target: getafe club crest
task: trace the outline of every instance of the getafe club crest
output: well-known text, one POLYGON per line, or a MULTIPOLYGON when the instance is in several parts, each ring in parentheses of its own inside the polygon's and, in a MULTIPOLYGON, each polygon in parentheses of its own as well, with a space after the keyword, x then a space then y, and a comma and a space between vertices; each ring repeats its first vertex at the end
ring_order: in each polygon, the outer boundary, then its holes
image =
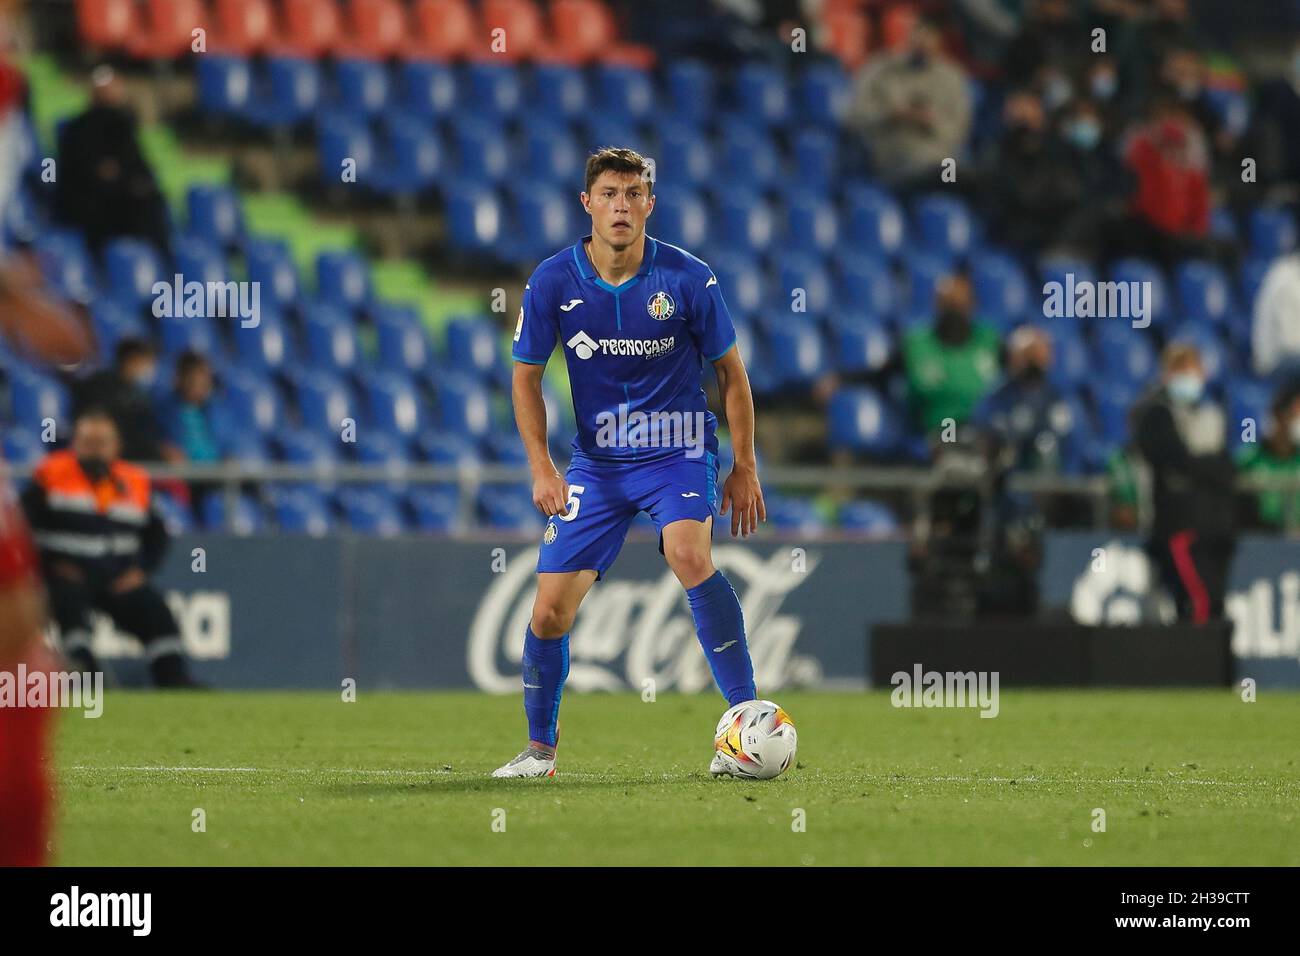
POLYGON ((558 532, 556 525, 552 522, 548 522, 545 530, 543 539, 545 544, 550 544, 555 540, 558 532))
POLYGON ((660 321, 670 318, 675 313, 675 303, 671 296, 662 290, 653 295, 648 302, 648 312, 651 317, 660 321))

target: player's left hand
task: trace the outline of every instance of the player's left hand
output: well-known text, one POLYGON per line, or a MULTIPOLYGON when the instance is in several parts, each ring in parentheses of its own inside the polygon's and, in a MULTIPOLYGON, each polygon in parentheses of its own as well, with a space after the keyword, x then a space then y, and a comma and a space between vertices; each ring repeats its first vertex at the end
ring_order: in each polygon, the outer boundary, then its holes
POLYGON ((755 467, 736 465, 724 484, 720 513, 724 516, 731 507, 731 535, 745 537, 756 531, 758 522, 767 520, 766 509, 755 467))

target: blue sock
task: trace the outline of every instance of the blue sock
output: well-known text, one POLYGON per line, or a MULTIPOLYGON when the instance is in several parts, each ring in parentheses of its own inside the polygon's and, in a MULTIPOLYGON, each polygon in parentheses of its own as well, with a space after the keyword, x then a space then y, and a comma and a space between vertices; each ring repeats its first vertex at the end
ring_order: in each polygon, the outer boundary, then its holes
POLYGON ((736 593, 722 572, 718 569, 713 576, 686 591, 699 639, 718 687, 731 706, 756 697, 752 663, 746 641, 742 609, 736 593))
POLYGON ((558 718, 563 685, 569 671, 569 637, 567 633, 558 638, 544 639, 536 636, 528 625, 526 630, 522 662, 524 693, 524 707, 529 727, 529 740, 543 743, 552 748, 556 746, 558 718))

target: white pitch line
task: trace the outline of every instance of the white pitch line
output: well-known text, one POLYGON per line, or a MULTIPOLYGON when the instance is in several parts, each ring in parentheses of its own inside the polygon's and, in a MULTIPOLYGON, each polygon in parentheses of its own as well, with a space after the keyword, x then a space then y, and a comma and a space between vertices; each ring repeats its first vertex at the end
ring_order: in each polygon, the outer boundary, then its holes
MULTIPOLYGON (((890 774, 862 774, 856 779, 873 783, 921 783, 1010 784, 1033 784, 1094 786, 1155 783, 1244 788, 1256 785, 1252 783, 1171 777, 1097 779, 1093 778, 981 777, 938 775, 921 777, 890 774)), ((273 774, 319 774, 381 776, 480 775, 479 771, 434 768, 423 770, 368 768, 297 768, 165 766, 105 766, 73 765, 63 770, 82 772, 273 774)), ((555 779, 595 780, 610 781, 610 774, 558 770, 555 779)), ((671 775, 659 777, 648 776, 626 781, 641 783, 666 782, 681 779, 671 775)), ((1287 781, 1285 786, 1295 786, 1295 782, 1287 781)))

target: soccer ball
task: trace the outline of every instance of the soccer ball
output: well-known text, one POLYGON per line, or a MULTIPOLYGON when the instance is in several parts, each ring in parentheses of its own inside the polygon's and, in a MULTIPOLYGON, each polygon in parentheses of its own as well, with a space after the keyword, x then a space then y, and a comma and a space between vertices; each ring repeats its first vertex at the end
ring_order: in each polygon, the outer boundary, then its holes
POLYGON ((794 763, 797 747, 797 732, 789 715, 778 704, 765 700, 751 700, 732 707, 726 711, 718 723, 714 742, 716 763, 720 763, 725 774, 746 779, 770 779, 776 777, 794 763))

